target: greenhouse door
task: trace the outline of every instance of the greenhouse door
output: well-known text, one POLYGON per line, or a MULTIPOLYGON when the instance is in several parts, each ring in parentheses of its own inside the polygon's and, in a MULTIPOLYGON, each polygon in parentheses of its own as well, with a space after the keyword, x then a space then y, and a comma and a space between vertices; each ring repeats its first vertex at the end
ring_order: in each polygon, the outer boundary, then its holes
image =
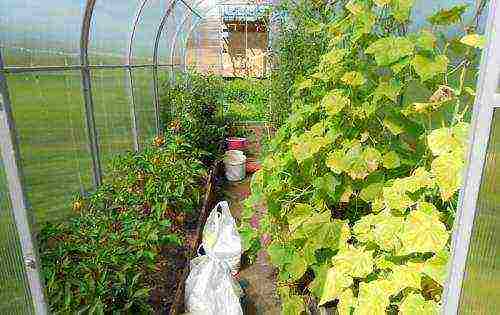
POLYGON ((453 254, 450 266, 450 274, 444 301, 444 314, 500 314, 500 149, 500 1, 494 0, 490 2, 490 11, 486 30, 487 44, 484 51, 471 127, 470 148, 467 171, 464 175, 464 186, 459 203, 453 240, 453 254))
POLYGON ((28 210, 23 190, 19 165, 19 153, 16 146, 15 127, 13 123, 11 107, 7 83, 3 70, 3 63, 0 51, 0 188, 0 314, 46 314, 46 310, 40 276, 38 271, 37 254, 34 244, 29 222, 28 210))

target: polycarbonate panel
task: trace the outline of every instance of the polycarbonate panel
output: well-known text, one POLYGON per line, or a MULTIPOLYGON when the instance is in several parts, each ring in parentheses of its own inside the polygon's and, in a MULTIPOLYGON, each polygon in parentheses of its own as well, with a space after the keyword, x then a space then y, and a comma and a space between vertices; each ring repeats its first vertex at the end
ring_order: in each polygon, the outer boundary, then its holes
POLYGON ((37 221, 56 220, 63 218, 70 213, 70 202, 75 193, 82 192, 91 186, 91 162, 88 150, 88 143, 81 89, 81 76, 79 71, 67 71, 65 72, 31 73, 8 75, 8 82, 16 126, 20 145, 25 187, 29 201, 35 212, 37 221))
POLYGON ((500 196, 500 110, 496 109, 494 113, 490 138, 487 151, 485 167, 477 205, 476 214, 469 250, 463 284, 459 312, 461 314, 500 314, 500 196))
MULTIPOLYGON (((150 0, 146 2, 136 28, 134 40, 132 44, 132 63, 137 64, 147 63, 150 64, 153 62, 153 54, 154 40, 160 23, 170 4, 170 1, 156 0, 150 0)), ((144 0, 139 0, 140 4, 142 4, 144 0)))
POLYGON ((125 63, 125 57, 128 50, 129 36, 139 3, 139 0, 97 0, 94 10, 90 35, 89 52, 89 58, 90 64, 121 64, 125 63))
POLYGON ((132 76, 134 84, 134 96, 137 119, 139 139, 140 148, 142 148, 149 143, 156 133, 154 108, 153 99, 153 91, 152 68, 132 69, 132 76))
POLYGON ((24 0, 0 0, 0 44, 3 48, 4 61, 6 66, 60 66, 70 64, 79 64, 79 46, 82 17, 85 5, 85 1, 52 0, 48 1, 24 0))
POLYGON ((0 154, 0 314, 17 314, 21 315, 28 314, 34 314, 34 310, 28 285, 23 262, 22 253, 10 202, 9 192, 6 180, 5 168, 0 154))
POLYGON ((128 74, 128 70, 122 69, 103 69, 99 70, 92 70, 91 74, 96 126, 99 139, 100 153, 104 173, 106 173, 107 165, 114 155, 128 151, 133 149, 133 137, 132 126, 131 101, 129 87, 130 86, 128 74))

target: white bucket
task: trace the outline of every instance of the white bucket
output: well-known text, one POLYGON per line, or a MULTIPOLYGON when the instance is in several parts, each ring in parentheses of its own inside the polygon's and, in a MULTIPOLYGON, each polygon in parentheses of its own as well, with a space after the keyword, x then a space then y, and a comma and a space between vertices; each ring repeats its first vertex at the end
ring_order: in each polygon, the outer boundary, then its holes
POLYGON ((226 152, 224 159, 225 169, 225 173, 227 180, 232 181, 239 181, 243 180, 246 176, 246 157, 242 151, 236 150, 230 150, 226 152))

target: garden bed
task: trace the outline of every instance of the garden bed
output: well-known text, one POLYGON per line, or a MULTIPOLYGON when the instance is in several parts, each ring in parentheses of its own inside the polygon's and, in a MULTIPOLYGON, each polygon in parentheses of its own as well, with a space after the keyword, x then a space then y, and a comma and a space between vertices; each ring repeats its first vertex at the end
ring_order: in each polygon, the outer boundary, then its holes
POLYGON ((184 300, 185 292, 184 293, 185 286, 185 282, 189 274, 189 261, 197 256, 197 252, 202 240, 203 229, 206 221, 211 210, 216 204, 216 187, 222 172, 222 165, 220 161, 218 161, 211 167, 206 186, 206 192, 202 207, 199 213, 196 229, 190 231, 190 238, 191 242, 188 242, 192 245, 188 250, 188 254, 185 258, 185 263, 183 268, 177 272, 177 286, 175 291, 174 300, 169 312, 170 315, 182 314, 185 310, 184 300))

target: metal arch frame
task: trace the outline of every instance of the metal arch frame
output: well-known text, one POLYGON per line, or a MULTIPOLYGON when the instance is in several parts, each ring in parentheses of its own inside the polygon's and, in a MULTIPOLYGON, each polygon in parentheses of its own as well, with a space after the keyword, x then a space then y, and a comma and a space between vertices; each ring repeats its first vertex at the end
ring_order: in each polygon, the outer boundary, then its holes
POLYGON ((97 130, 95 122, 95 116, 91 83, 91 75, 89 65, 88 49, 90 37, 90 28, 96 1, 97 0, 87 0, 84 14, 82 24, 80 42, 80 57, 81 65, 82 87, 82 93, 84 97, 85 111, 88 137, 92 162, 94 180, 94 184, 97 188, 102 182, 102 173, 99 148, 99 143, 97 130))
MULTIPOLYGON (((17 141, 15 122, 12 112, 12 107, 6 78, 4 73, 0 71, 0 154, 5 165, 5 170, 10 198, 12 212, 19 239, 28 286, 35 313, 42 315, 47 314, 47 307, 44 297, 43 283, 39 272, 38 253, 35 245, 33 241, 33 237, 30 226, 32 216, 28 204, 24 189, 19 145, 17 141)), ((3 63, 2 52, 0 48, 0 70, 3 69, 3 63)))
POLYGON ((158 53, 160 38, 166 23, 177 3, 177 0, 173 0, 167 9, 167 10, 163 16, 157 31, 155 38, 153 53, 153 90, 154 104, 156 125, 156 129, 158 134, 163 134, 163 129, 161 125, 160 112, 159 86, 158 81, 159 57, 158 53))
POLYGON ((163 134, 163 127, 161 126, 160 111, 159 86, 158 79, 159 59, 159 55, 158 53, 160 40, 166 23, 168 19, 171 15, 173 10, 177 4, 177 1, 179 1, 185 5, 191 12, 201 18, 204 18, 187 3, 183 0, 173 0, 167 9, 160 22, 158 29, 156 33, 153 51, 153 93, 156 125, 156 129, 158 134, 163 134))
MULTIPOLYGON (((177 42, 178 42, 178 35, 182 27, 180 27, 175 32, 171 46, 170 53, 170 64, 174 65, 173 64, 174 54, 177 42)), ((195 14, 199 17, 199 20, 193 24, 188 32, 188 36, 185 38, 189 39, 190 35, 194 28, 198 26, 200 22, 204 20, 207 17, 195 14)), ((183 26, 188 18, 186 15, 180 25, 183 26)), ((186 70, 186 55, 184 52, 184 70, 186 70)), ((197 2, 197 5, 204 2, 206 0, 201 0, 197 2)), ((171 69, 171 73, 173 74, 173 66, 171 69)), ((210 9, 205 12, 209 12, 212 8, 210 8, 210 9)))
POLYGON ((491 0, 486 31, 488 43, 483 53, 478 84, 478 91, 474 108, 471 126, 471 134, 469 140, 469 154, 464 179, 463 190, 461 191, 452 240, 452 255, 450 259, 449 274, 445 288, 443 302, 443 314, 457 314, 459 309, 461 293, 471 236, 473 229, 478 197, 480 191, 491 128, 494 110, 500 108, 500 93, 496 93, 499 81, 500 57, 500 0, 491 0))

